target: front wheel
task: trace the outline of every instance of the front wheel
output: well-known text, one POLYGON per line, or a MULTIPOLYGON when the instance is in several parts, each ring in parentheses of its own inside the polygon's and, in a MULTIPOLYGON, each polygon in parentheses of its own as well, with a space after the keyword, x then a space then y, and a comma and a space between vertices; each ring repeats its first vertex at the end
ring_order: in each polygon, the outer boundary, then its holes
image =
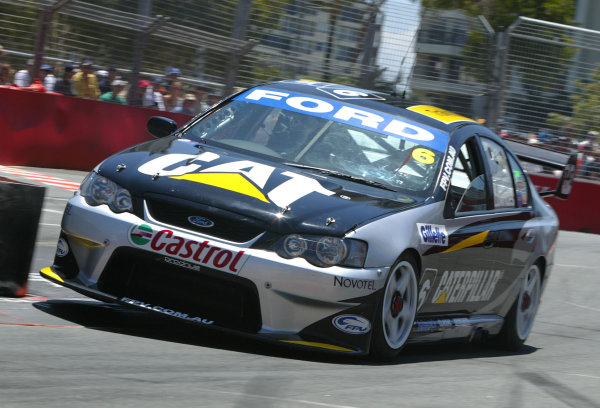
POLYGON ((371 355, 378 360, 388 360, 397 356, 405 344, 412 330, 416 314, 418 298, 416 264, 412 257, 403 255, 391 269, 385 286, 384 293, 379 302, 371 346, 371 355))
POLYGON ((529 269, 522 282, 519 295, 506 317, 503 327, 498 337, 498 345, 507 350, 515 351, 519 349, 525 341, 531 331, 541 298, 541 274, 538 266, 534 264, 529 269))

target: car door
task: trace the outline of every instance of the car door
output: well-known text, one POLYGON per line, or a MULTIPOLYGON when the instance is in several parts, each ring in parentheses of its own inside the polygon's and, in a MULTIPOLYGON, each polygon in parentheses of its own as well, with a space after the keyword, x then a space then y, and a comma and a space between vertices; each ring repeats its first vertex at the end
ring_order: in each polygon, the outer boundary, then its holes
POLYGON ((510 295, 513 283, 523 269, 535 238, 533 229, 525 228, 527 222, 533 218, 533 212, 528 199, 529 185, 517 161, 499 143, 480 135, 472 135, 459 148, 447 189, 444 216, 444 225, 448 234, 448 246, 435 256, 434 264, 427 262, 428 268, 423 275, 431 281, 427 283, 428 291, 419 313, 497 313, 510 295))
POLYGON ((480 141, 485 159, 486 172, 490 175, 493 195, 493 217, 488 220, 490 231, 494 231, 493 242, 497 269, 502 271, 502 277, 497 286, 497 298, 494 303, 488 305, 486 309, 495 309, 509 297, 514 284, 526 267, 536 239, 535 232, 532 223, 534 212, 529 199, 529 185, 526 177, 518 162, 503 146, 488 137, 481 137, 480 141))
POLYGON ((456 157, 451 173, 444 170, 442 184, 446 191, 446 198, 443 223, 448 235, 448 244, 433 254, 428 254, 423 258, 425 268, 421 284, 422 290, 420 303, 420 314, 471 313, 477 310, 491 298, 496 284, 502 275, 496 270, 493 236, 489 228, 490 212, 493 208, 490 183, 485 172, 484 158, 477 138, 474 136, 467 139, 456 151, 456 157))

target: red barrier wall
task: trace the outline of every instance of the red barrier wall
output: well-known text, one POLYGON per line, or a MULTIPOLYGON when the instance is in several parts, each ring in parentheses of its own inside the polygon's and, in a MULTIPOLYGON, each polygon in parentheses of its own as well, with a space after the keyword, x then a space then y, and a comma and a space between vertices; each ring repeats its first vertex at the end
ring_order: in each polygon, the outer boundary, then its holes
POLYGON ((133 107, 60 95, 5 88, 0 88, 0 135, 1 141, 0 164, 70 169, 77 170, 90 170, 98 163, 108 156, 135 144, 153 139, 146 129, 146 122, 152 116, 164 116, 175 120, 180 126, 190 119, 189 115, 178 114, 145 108, 133 107))
MULTIPOLYGON (((600 202, 600 183, 597 182, 587 181, 577 179, 574 183, 569 199, 563 200, 550 196, 544 198, 552 207, 558 215, 561 229, 573 231, 590 232, 600 234, 600 212, 598 206, 600 202)), ((543 191, 554 190, 558 181, 558 177, 534 174, 530 176, 538 191, 543 191)))

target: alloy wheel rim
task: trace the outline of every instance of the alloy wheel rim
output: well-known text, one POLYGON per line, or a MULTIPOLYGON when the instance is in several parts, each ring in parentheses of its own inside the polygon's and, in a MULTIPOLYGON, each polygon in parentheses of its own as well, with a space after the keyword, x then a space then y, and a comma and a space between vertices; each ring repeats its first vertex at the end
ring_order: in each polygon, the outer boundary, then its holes
POLYGON ((385 289, 382 312, 382 323, 385 339, 388 345, 393 349, 398 349, 404 344, 412 329, 416 312, 417 298, 417 292, 416 277, 412 265, 406 261, 402 261, 391 271, 391 275, 385 289))
POLYGON ((539 304, 541 288, 539 269, 534 265, 529 270, 523 280, 523 282, 519 296, 519 301, 517 311, 517 333, 520 339, 523 340, 528 336, 531 330, 539 304))

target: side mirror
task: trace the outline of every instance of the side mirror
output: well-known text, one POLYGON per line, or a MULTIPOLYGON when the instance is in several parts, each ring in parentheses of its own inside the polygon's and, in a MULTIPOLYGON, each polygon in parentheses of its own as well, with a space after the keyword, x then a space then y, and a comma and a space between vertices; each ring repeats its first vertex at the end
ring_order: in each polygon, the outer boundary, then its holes
POLYGON ((157 116, 153 116, 148 120, 147 125, 147 129, 154 137, 161 138, 170 135, 177 130, 178 126, 174 120, 165 117, 157 116))
POLYGON ((576 174, 577 168, 577 154, 573 153, 570 157, 562 172, 561 177, 556 188, 555 195, 559 198, 563 199, 567 199, 570 195, 574 179, 576 174))

